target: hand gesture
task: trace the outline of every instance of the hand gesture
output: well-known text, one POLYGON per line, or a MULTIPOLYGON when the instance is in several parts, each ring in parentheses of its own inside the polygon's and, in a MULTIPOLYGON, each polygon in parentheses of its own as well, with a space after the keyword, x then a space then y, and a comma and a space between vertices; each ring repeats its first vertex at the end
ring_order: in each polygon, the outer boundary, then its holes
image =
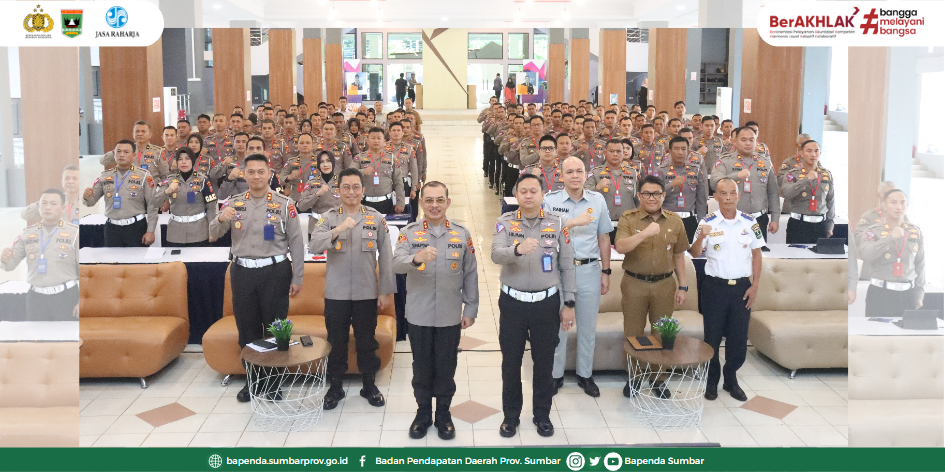
POLYGON ((356 223, 354 219, 350 217, 347 217, 338 227, 343 231, 348 230, 352 228, 356 225, 356 223))
POLYGON ((573 227, 584 226, 589 224, 595 219, 589 213, 583 212, 581 215, 571 220, 573 227))
POLYGON ((235 218, 236 214, 235 208, 231 207, 227 207, 219 214, 218 219, 221 222, 227 222, 235 218))
POLYGON ((611 185, 611 181, 609 177, 603 177, 600 182, 595 186, 596 190, 603 190, 603 189, 608 187, 611 185))
POLYGON ((231 180, 235 180, 240 177, 241 171, 239 167, 234 167, 229 173, 227 179, 233 181, 231 180))
POLYGON ((173 181, 164 192, 169 195, 177 192, 179 188, 179 184, 177 181, 173 181))
POLYGON ((531 253, 537 248, 539 243, 536 239, 532 238, 527 238, 525 241, 519 244, 518 249, 519 254, 526 255, 531 253))
POLYGON ((681 187, 685 182, 685 176, 683 175, 678 175, 672 180, 670 185, 674 187, 681 187))
POLYGON ((541 175, 541 170, 537 167, 535 167, 531 172, 532 175, 539 176, 541 175))
POLYGON ((684 304, 686 299, 687 292, 682 290, 677 290, 676 292, 674 302, 675 300, 675 306, 680 306, 684 304))
POLYGON ((93 195, 94 192, 92 188, 86 188, 83 193, 83 198, 86 199, 90 199, 93 195))
POLYGON ((362 169, 362 174, 365 175, 371 174, 375 173, 375 169, 371 166, 367 166, 362 169))
POLYGON ((812 170, 807 174, 807 179, 808 179, 812 181, 816 181, 819 177, 818 173, 816 171, 812 170))
POLYGON ((642 232, 646 238, 650 238, 659 234, 661 229, 659 224, 655 222, 651 222, 642 232))
POLYGON ((419 263, 428 263, 434 261, 436 257, 436 247, 429 246, 418 252, 413 258, 414 262, 419 263))
POLYGON ((405 210, 405 206, 401 205, 399 206, 395 206, 395 212, 398 213, 403 213, 405 210))
POLYGON ((904 234, 904 230, 900 227, 896 226, 898 227, 894 228, 891 234, 893 238, 902 238, 904 234))
POLYGON ((737 177, 739 179, 744 180, 749 177, 750 173, 747 169, 742 169, 742 170, 738 172, 737 177))
POLYGON ((708 237, 711 232, 712 228, 711 225, 705 224, 704 224, 700 226, 700 230, 698 236, 699 239, 703 239, 706 237, 708 237))
POLYGON ((287 178, 287 180, 298 180, 300 176, 300 171, 297 169, 293 169, 290 174, 287 178))
POLYGON ((7 262, 13 257, 14 253, 12 248, 4 248, 2 252, 1 254, 0 252, 0 262, 5 263, 7 262))
POLYGON ((318 189, 316 193, 317 196, 321 196, 329 192, 330 188, 330 186, 326 184, 323 184, 318 187, 318 189))
POLYGON ((704 156, 705 156, 707 152, 707 148, 706 146, 702 146, 696 151, 699 153, 704 156))

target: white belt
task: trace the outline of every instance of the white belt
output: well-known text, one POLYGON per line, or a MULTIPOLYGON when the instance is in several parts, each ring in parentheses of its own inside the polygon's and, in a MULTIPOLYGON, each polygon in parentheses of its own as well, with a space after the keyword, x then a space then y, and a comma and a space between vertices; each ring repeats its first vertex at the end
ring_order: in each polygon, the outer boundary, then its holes
POLYGON ((278 255, 275 256, 257 259, 245 258, 236 258, 236 263, 241 266, 247 268, 260 268, 284 261, 288 257, 285 255, 278 255))
POLYGON ((871 278, 870 283, 875 286, 895 291, 905 291, 909 290, 913 288, 913 282, 893 282, 881 280, 882 279, 871 278))
POLYGON ((58 285, 49 287, 38 287, 34 286, 30 288, 35 292, 46 295, 52 295, 60 293, 64 291, 73 287, 77 286, 77 281, 71 280, 63 284, 58 285))
POLYGON ((824 215, 806 215, 798 213, 791 213, 790 217, 794 219, 812 223, 819 223, 824 221, 825 217, 824 215))
POLYGON ((139 215, 132 217, 124 219, 113 219, 109 218, 107 219, 108 223, 115 225, 122 226, 126 226, 137 222, 146 218, 144 214, 139 214, 139 215))
POLYGON ((619 222, 619 220, 611 220, 612 224, 612 226, 615 228, 613 229, 617 229, 619 222))
POLYGON ((171 214, 170 219, 176 222, 183 223, 188 223, 198 221, 206 217, 206 213, 204 212, 198 213, 200 214, 189 216, 179 216, 171 214))
POLYGON ((759 217, 764 215, 768 213, 764 211, 758 211, 760 212, 750 213, 746 213, 748 214, 754 218, 759 218, 759 217))
POLYGON ((690 212, 675 212, 679 217, 683 219, 688 218, 694 214, 690 212))
POLYGON ((312 212, 311 214, 313 218, 317 219, 316 220, 322 217, 322 215, 321 214, 312 212))
POLYGON ((390 199, 394 197, 394 192, 392 192, 386 195, 374 197, 366 196, 364 197, 365 201, 375 203, 385 201, 390 199))
POLYGON ((529 302, 529 303, 541 301, 557 293, 557 287, 553 286, 546 290, 538 292, 525 292, 516 290, 505 285, 502 286, 502 291, 517 300, 524 302, 529 302))

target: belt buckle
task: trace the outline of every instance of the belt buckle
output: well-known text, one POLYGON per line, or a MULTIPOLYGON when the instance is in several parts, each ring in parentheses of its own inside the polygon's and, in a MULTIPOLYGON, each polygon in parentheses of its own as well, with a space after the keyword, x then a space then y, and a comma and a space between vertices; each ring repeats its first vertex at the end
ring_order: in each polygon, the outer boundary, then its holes
POLYGON ((737 281, 733 279, 730 279, 726 282, 728 282, 728 285, 732 286, 736 285, 737 281))

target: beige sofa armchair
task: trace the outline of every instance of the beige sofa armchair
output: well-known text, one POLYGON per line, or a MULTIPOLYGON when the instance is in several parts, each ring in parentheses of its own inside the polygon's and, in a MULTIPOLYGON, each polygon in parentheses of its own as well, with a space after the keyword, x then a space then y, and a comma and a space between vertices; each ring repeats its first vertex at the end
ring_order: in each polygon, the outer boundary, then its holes
POLYGON ((53 342, 49 343, 0 343, 0 447, 79 447, 79 379, 78 364, 79 348, 76 342, 53 342))
POLYGON ((941 336, 850 336, 850 347, 848 437, 850 447, 944 447, 945 443, 943 401, 944 396, 943 354, 945 339, 941 336))
POLYGON ((764 258, 763 263, 763 274, 757 297, 752 310, 748 333, 750 342, 758 351, 789 370, 793 379, 798 368, 839 368, 848 366, 847 353, 847 259, 774 259, 764 258))
MULTIPOLYGON (((620 281, 625 275, 618 262, 614 261, 612 265, 613 272, 609 292, 602 297, 597 323, 593 370, 626 370, 627 363, 623 348, 625 339, 623 329, 623 314, 621 304, 622 297, 620 287, 620 281)), ((687 257, 686 262, 687 283, 689 288, 685 304, 676 308, 673 315, 680 321, 682 328, 681 334, 700 340, 704 339, 702 315, 698 311, 698 294, 695 270, 692 260, 687 257)), ((572 329, 568 332, 566 370, 574 370, 576 365, 577 337, 576 330, 572 329)), ((648 322, 645 332, 649 333, 650 327, 648 322)))

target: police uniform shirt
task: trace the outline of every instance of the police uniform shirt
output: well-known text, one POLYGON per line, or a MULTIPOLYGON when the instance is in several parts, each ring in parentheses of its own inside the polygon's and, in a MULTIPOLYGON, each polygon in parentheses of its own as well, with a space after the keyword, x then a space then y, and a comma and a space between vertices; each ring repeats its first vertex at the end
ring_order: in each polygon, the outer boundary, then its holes
POLYGON ((521 139, 512 144, 511 149, 512 155, 509 160, 509 163, 518 168, 534 164, 539 161, 538 149, 539 147, 538 138, 529 136, 521 139))
POLYGON ((537 169, 537 176, 541 182, 542 191, 546 193, 552 191, 564 189, 565 185, 563 181, 563 174, 560 172, 558 163, 556 162, 550 166, 544 166, 540 162, 527 166, 522 170, 521 174, 532 173, 534 176, 537 169))
POLYGON ((922 299, 926 282, 925 263, 924 237, 920 229, 916 225, 906 222, 902 223, 903 236, 893 238, 893 228, 884 221, 857 225, 856 244, 860 257, 864 262, 864 267, 869 267, 869 277, 891 282, 914 282, 915 288, 919 293, 918 300, 922 299), (901 273, 897 268, 897 264, 901 264, 901 273))
MULTIPOLYGON (((779 188, 784 185, 785 179, 786 174, 796 168, 800 166, 800 161, 797 155, 796 155, 784 160, 781 166, 778 171, 778 180, 779 188)), ((785 210, 782 212, 786 212, 790 210, 785 210)))
POLYGON ((215 133, 208 136, 204 141, 204 149, 206 149, 208 154, 215 160, 221 160, 221 159, 235 154, 235 150, 233 146, 233 142, 229 136, 229 132, 226 132, 223 137, 218 137, 215 133))
POLYGON ((335 167, 342 169, 352 167, 352 155, 347 147, 341 142, 336 140, 329 146, 325 143, 324 138, 316 147, 313 153, 317 156, 321 151, 326 150, 331 153, 334 159, 335 167))
POLYGON ((760 227, 752 216, 737 209, 734 219, 726 220, 720 210, 700 220, 699 226, 706 225, 712 226, 710 232, 704 241, 704 249, 707 260, 705 270, 706 275, 724 279, 736 279, 752 276, 752 255, 751 250, 762 248, 765 244, 760 227))
POLYGON ((742 158, 736 153, 731 153, 722 156, 716 163, 710 175, 710 187, 714 188, 720 178, 728 177, 735 181, 739 187, 739 200, 736 208, 744 213, 771 212, 770 221, 775 222, 779 221, 781 211, 779 189, 776 185, 777 181, 773 172, 772 166, 769 158, 759 154, 755 154, 750 158, 742 158), (746 191, 745 183, 736 175, 742 170, 749 170, 749 175, 746 180, 750 191, 746 191))
POLYGON ((659 166, 664 159, 665 153, 664 147, 655 142, 649 146, 643 143, 634 146, 635 150, 635 155, 634 160, 638 165, 639 172, 643 175, 657 175, 659 166))
POLYGON ((427 172, 427 150, 425 142, 425 138, 420 132, 414 132, 412 137, 405 136, 404 140, 415 149, 418 171, 421 176, 427 172))
MULTIPOLYGON (((386 149, 393 157, 395 164, 401 174, 408 182, 412 186, 418 184, 420 176, 415 148, 403 141, 399 144, 387 143, 386 149)), ((405 193, 409 193, 409 189, 405 189, 405 193)))
POLYGON ((348 132, 344 132, 336 141, 340 142, 347 148, 349 153, 353 156, 358 155, 361 151, 359 146, 355 137, 348 132))
MULTIPOLYGON (((321 172, 318 164, 316 155, 309 156, 296 156, 289 159, 284 166, 279 174, 279 180, 284 186, 284 193, 298 203, 301 193, 305 190, 306 184, 316 180, 321 180, 321 172), (298 172, 299 176, 295 178, 289 178, 294 171, 298 172)), ((335 175, 340 172, 339 166, 333 166, 335 175)), ((304 212, 305 208, 300 210, 304 212)))
POLYGON ((290 150, 289 146, 285 140, 276 137, 269 139, 264 138, 264 149, 266 149, 268 153, 271 168, 278 172, 282 170, 290 159, 292 155, 297 154, 297 151, 290 150))
POLYGON ((595 139, 588 143, 582 136, 579 140, 574 143, 578 145, 579 150, 578 155, 585 164, 585 171, 589 173, 597 166, 605 164, 606 146, 606 141, 595 139))
POLYGON ((781 193, 784 199, 784 211, 808 215, 825 215, 828 222, 828 229, 832 229, 835 212, 834 198, 835 192, 832 174, 821 166, 818 161, 815 169, 809 170, 802 165, 791 169, 784 174, 783 184, 781 186, 781 193), (808 178, 813 171, 818 177, 813 180, 808 178))
POLYGON ((486 120, 489 115, 490 112, 491 114, 491 107, 481 110, 477 118, 477 123, 481 123, 486 120))
POLYGON ((202 150, 200 155, 197 159, 197 161, 193 166, 194 171, 208 176, 215 165, 215 162, 212 157, 208 155, 206 149, 202 150))
MULTIPOLYGON (((69 222, 75 225, 79 225, 81 212, 81 207, 79 198, 78 197, 71 202, 69 202, 62 207, 61 217, 64 221, 69 222)), ((21 219, 28 221, 33 221, 41 218, 41 214, 39 210, 39 202, 34 202, 24 208, 21 212, 21 219)))
POLYGON ((498 153, 504 156, 507 161, 511 153, 511 146, 525 137, 526 133, 523 132, 519 133, 510 130, 499 135, 502 136, 497 149, 498 153))
POLYGON ((722 154, 722 150, 723 144, 721 138, 716 136, 708 137, 700 134, 699 136, 694 138, 695 142, 692 147, 693 151, 697 151, 704 146, 706 150, 705 154, 700 156, 705 162, 707 168, 711 170, 722 154))
MULTIPOLYGON (((143 149, 136 144, 136 150, 132 163, 140 168, 151 171, 153 176, 159 174, 162 169, 158 169, 158 165, 167 165, 161 163, 160 157, 163 150, 162 147, 148 143, 143 149)), ((117 164, 113 151, 109 151, 100 158, 100 163, 105 167, 113 166, 117 164)))
POLYGON ((479 301, 477 265, 473 240, 467 229, 446 219, 443 226, 432 226, 425 219, 405 226, 399 236, 393 258, 393 270, 399 274, 407 274, 406 287, 407 291, 406 318, 412 325, 440 327, 454 326, 461 321, 460 316, 476 319, 479 301), (435 260, 428 263, 414 264, 413 257, 426 247, 434 247, 437 251, 435 260))
MULTIPOLYGON (((325 182, 320 172, 314 179, 308 181, 304 186, 303 190, 299 195, 299 199, 296 206, 300 212, 311 211, 316 218, 341 205, 340 198, 338 173, 333 174, 329 181, 325 182), (318 192, 324 186, 328 186, 328 190, 319 196, 318 192)), ((315 219, 310 219, 310 227, 314 227, 315 219)))
POLYGON ((85 205, 91 207, 101 198, 105 197, 105 209, 104 213, 107 218, 117 220, 131 218, 143 214, 147 214, 147 232, 154 232, 157 222, 159 206, 154 203, 155 184, 149 172, 132 165, 128 171, 122 173, 117 167, 105 171, 95 181, 92 186, 93 194, 90 198, 84 200, 85 205))
POLYGON ((396 278, 391 266, 392 258, 389 230, 383 215, 372 208, 363 206, 353 214, 349 214, 341 207, 330 210, 319 218, 312 233, 310 243, 311 252, 316 254, 328 250, 324 292, 327 298, 335 300, 364 300, 375 299, 382 295, 397 293, 396 278), (339 234, 336 239, 332 239, 332 230, 346 220, 349 216, 355 220, 356 226, 339 234))
POLYGON ((547 193, 543 201, 543 206, 552 212, 560 214, 565 222, 586 213, 591 215, 592 220, 590 224, 575 227, 569 230, 570 237, 575 259, 600 259, 601 255, 597 237, 602 234, 609 234, 614 228, 604 196, 596 191, 584 189, 582 197, 575 202, 565 189, 561 189, 547 193))
POLYGON ((665 194, 663 208, 675 212, 684 212, 693 213, 697 219, 703 218, 707 213, 707 202, 708 198, 707 187, 707 179, 703 168, 700 162, 693 163, 687 159, 682 166, 675 165, 670 157, 663 160, 657 171, 660 178, 664 180, 665 184, 664 190, 665 194), (670 184, 679 176, 683 176, 685 179, 682 185, 676 186, 670 184))
POLYGON ((194 172, 186 181, 178 171, 167 177, 158 187, 155 193, 155 206, 160 206, 166 201, 170 200, 170 213, 172 217, 168 224, 167 235, 168 241, 175 243, 193 243, 207 240, 209 236, 209 221, 217 217, 217 198, 207 176, 194 172), (173 216, 184 217, 194 216, 202 213, 206 215, 202 218, 191 222, 179 222, 174 220, 173 216), (177 192, 168 195, 164 191, 175 182, 179 185, 177 192))
POLYGON ((638 204, 636 195, 638 176, 637 170, 628 165, 623 165, 619 168, 612 168, 606 164, 595 168, 590 172, 584 185, 584 189, 602 192, 607 204, 611 221, 617 221, 625 211, 635 209, 638 204), (597 185, 603 178, 611 181, 609 186, 599 190, 595 189, 597 185))
POLYGON ((500 282, 516 290, 528 292, 539 292, 555 286, 562 292, 562 301, 571 301, 575 299, 574 255, 568 230, 564 226, 565 222, 560 215, 540 209, 538 216, 530 221, 522 216, 521 210, 507 212, 498 218, 492 244, 492 261, 501 265, 500 282), (516 246, 528 238, 536 239, 539 243, 533 252, 516 256, 514 252, 516 246))
POLYGON ((58 224, 48 230, 40 223, 26 227, 13 243, 13 256, 2 266, 5 271, 13 271, 22 260, 27 259, 27 282, 36 287, 43 288, 56 286, 71 281, 79 281, 78 242, 79 226, 60 220, 58 224))
MULTIPOLYGON (((218 182, 218 187, 216 193, 219 200, 223 201, 231 196, 243 193, 249 190, 249 186, 244 177, 245 163, 239 159, 236 155, 230 157, 237 162, 228 164, 222 159, 218 161, 216 166, 210 172, 209 176, 212 181, 218 182), (236 178, 232 180, 229 179, 229 174, 234 168, 239 168, 240 172, 236 178)), ((269 185, 270 189, 281 191, 278 175, 273 171, 270 172, 269 185)))
POLYGON ((235 218, 221 223, 218 218, 211 219, 209 228, 211 237, 218 239, 230 230, 232 240, 231 255, 236 258, 249 258, 256 259, 284 255, 288 254, 291 258, 293 271, 292 284, 301 284, 304 270, 305 244, 295 205, 290 198, 270 190, 261 198, 253 198, 249 191, 235 195, 223 201, 220 208, 221 213, 229 206, 236 210, 235 218))
POLYGON ((398 168, 394 163, 392 154, 386 149, 381 151, 378 155, 374 155, 370 150, 366 150, 353 158, 352 167, 362 170, 367 167, 373 167, 374 173, 365 173, 362 177, 362 184, 364 188, 364 197, 378 197, 388 195, 393 191, 396 195, 396 202, 400 203, 404 202, 403 176, 398 168))
POLYGON ((647 228, 653 221, 661 225, 659 234, 646 239, 625 255, 622 266, 624 270, 643 275, 660 275, 675 271, 675 261, 674 256, 688 250, 689 246, 688 238, 682 220, 673 212, 662 209, 660 215, 654 220, 647 211, 640 207, 626 212, 621 216, 617 226, 616 240, 636 235, 647 228))

